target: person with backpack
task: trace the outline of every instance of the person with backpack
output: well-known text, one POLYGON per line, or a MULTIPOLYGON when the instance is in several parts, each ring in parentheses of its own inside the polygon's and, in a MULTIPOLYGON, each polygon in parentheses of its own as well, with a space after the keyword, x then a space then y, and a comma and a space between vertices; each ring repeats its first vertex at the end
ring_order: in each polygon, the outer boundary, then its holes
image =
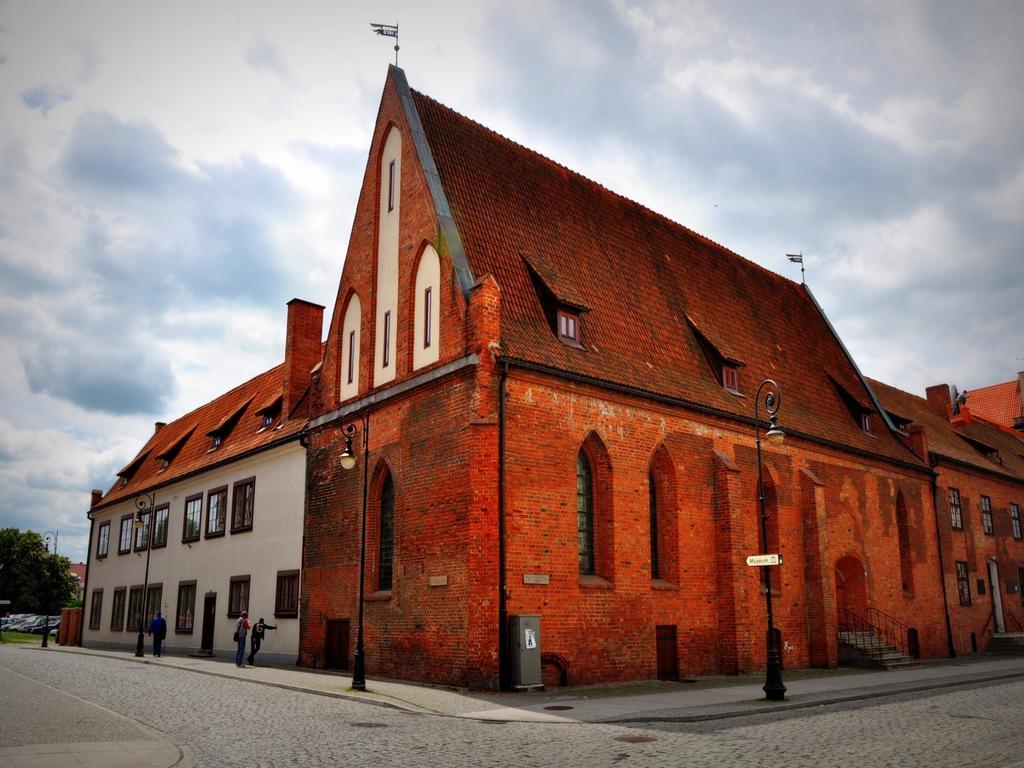
POLYGON ((247 617, 247 611, 242 611, 236 623, 236 628, 234 634, 234 639, 237 644, 235 663, 240 668, 244 666, 246 638, 251 625, 247 617))
POLYGON ((153 642, 153 655, 157 658, 161 657, 162 653, 162 643, 166 636, 167 630, 166 620, 162 616, 161 612, 158 611, 152 620, 149 629, 153 642))

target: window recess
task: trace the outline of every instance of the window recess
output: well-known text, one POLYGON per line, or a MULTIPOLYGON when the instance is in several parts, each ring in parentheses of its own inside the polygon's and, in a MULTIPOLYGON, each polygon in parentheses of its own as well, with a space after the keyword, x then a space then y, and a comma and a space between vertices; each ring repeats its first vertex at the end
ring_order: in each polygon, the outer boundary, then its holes
POLYGON ((576 288, 573 283, 553 260, 538 254, 530 254, 523 256, 544 316, 556 339, 568 346, 584 349, 583 340, 583 315, 589 311, 583 296, 576 288))

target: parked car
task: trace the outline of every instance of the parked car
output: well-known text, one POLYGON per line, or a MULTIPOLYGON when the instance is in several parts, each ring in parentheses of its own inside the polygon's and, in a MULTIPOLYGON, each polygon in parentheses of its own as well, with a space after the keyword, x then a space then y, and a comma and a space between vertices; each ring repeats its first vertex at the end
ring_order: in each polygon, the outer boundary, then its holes
POLYGON ((29 630, 32 633, 42 635, 47 627, 51 630, 55 629, 59 629, 60 623, 60 617, 50 617, 49 622, 39 622, 29 630))

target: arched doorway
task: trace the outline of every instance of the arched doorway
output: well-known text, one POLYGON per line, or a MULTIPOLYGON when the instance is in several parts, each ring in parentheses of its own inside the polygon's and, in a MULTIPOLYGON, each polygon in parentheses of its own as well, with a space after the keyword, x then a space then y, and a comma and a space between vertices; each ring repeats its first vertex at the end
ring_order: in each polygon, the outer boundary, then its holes
POLYGON ((840 559, 836 564, 835 570, 836 582, 836 602, 838 618, 841 625, 845 623, 844 619, 849 613, 861 619, 867 619, 867 600, 865 574, 864 566, 858 558, 848 555, 840 559))

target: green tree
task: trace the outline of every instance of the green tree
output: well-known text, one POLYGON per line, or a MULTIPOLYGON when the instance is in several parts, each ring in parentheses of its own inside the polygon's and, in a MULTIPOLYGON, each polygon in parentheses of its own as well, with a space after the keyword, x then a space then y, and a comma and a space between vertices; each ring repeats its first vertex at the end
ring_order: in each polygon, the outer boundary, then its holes
POLYGON ((42 538, 38 533, 10 528, 0 529, 0 598, 12 601, 7 610, 12 613, 44 613, 48 611, 54 616, 75 594, 75 580, 70 571, 70 560, 62 556, 48 554, 42 538))

